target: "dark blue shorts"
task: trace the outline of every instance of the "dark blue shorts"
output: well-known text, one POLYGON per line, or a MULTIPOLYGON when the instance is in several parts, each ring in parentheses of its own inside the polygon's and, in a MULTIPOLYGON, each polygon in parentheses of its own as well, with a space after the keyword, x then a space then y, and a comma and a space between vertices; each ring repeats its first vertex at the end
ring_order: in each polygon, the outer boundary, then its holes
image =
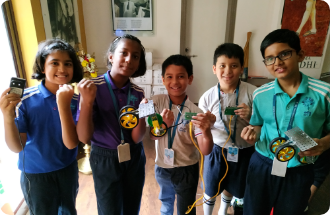
POLYGON ((319 188, 326 178, 329 173, 330 169, 330 148, 323 153, 321 154, 313 166, 314 166, 314 181, 313 185, 314 185, 319 188))
POLYGON ((77 213, 75 208, 76 198, 78 191, 79 186, 78 181, 78 172, 77 161, 75 161, 67 167, 59 170, 47 173, 34 174, 30 174, 26 173, 26 178, 22 171, 21 178, 21 186, 25 200, 30 210, 30 214, 38 215, 42 214, 53 215, 76 215, 77 213))
POLYGON ((310 189, 314 180, 313 165, 311 164, 287 169, 285 178, 271 175, 272 165, 273 161, 255 151, 251 158, 246 181, 246 187, 244 199, 244 215, 269 215, 273 206, 274 208, 274 215, 300 215, 304 212, 311 194, 310 189))
MULTIPOLYGON (((224 189, 233 195, 238 198, 243 198, 244 196, 246 178, 249 162, 251 157, 255 150, 254 147, 247 147, 249 148, 239 149, 239 155, 238 162, 228 162, 228 171, 227 175, 221 183, 219 195, 224 189)), ((205 193, 211 197, 215 195, 218 191, 218 186, 220 181, 224 175, 226 171, 226 165, 224 159, 222 155, 222 148, 215 144, 212 151, 209 155, 205 156, 204 167, 204 173, 203 173, 205 184, 205 193)), ((224 149, 224 154, 227 159, 227 149, 224 149)))
POLYGON ((145 177, 145 164, 146 160, 142 143, 135 144, 130 144, 131 161, 119 163, 118 158, 118 151, 115 149, 109 149, 103 148, 93 145, 91 153, 90 162, 93 173, 94 184, 97 201, 98 215, 138 215, 139 213, 145 177))
MULTIPOLYGON (((162 215, 172 215, 174 211, 174 207, 175 195, 177 196, 177 215, 184 215, 190 205, 191 205, 195 202, 199 176, 199 166, 197 162, 196 164, 188 166, 172 168, 162 168, 155 164, 155 177, 160 187, 159 199, 160 199, 162 203, 160 211, 162 215)), ((189 214, 196 215, 196 208, 194 207, 189 214)), ((154 214, 160 214, 155 212, 154 214)))

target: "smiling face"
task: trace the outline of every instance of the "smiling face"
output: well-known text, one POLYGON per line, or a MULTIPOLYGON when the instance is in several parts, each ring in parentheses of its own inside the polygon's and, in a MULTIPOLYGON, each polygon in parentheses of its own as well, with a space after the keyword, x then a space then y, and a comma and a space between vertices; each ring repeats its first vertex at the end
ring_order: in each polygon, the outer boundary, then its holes
POLYGON ((236 88, 237 84, 238 84, 240 75, 243 73, 243 65, 240 64, 240 60, 237 58, 231 57, 233 58, 228 58, 228 57, 224 55, 217 57, 217 61, 215 66, 213 66, 213 72, 217 77, 221 87, 230 88, 236 88))
POLYGON ((191 84, 193 80, 193 76, 192 74, 189 78, 186 70, 183 66, 179 66, 171 64, 166 68, 165 73, 163 78, 162 76, 163 83, 167 90, 170 97, 172 101, 177 100, 185 99, 187 86, 191 84), (174 99, 177 98, 179 99, 174 99))
POLYGON ((133 40, 124 38, 119 41, 117 47, 114 52, 109 54, 109 60, 112 64, 111 69, 111 74, 114 75, 119 75, 127 77, 131 77, 138 69, 139 67, 139 63, 141 55, 141 47, 139 43, 133 40))
POLYGON ((282 56, 288 51, 292 51, 292 56, 289 58, 283 61, 277 58, 274 64, 267 66, 266 67, 269 72, 276 78, 281 79, 289 79, 296 76, 299 72, 299 62, 302 62, 304 58, 304 53, 302 50, 298 53, 286 43, 274 43, 266 48, 265 51, 265 58, 268 58, 278 56, 282 56))
POLYGON ((74 70, 72 61, 67 52, 63 51, 54 51, 48 55, 45 61, 43 74, 44 72, 45 76, 45 87, 53 93, 55 93, 53 91, 58 89, 59 85, 61 85, 69 83, 72 79, 74 70))

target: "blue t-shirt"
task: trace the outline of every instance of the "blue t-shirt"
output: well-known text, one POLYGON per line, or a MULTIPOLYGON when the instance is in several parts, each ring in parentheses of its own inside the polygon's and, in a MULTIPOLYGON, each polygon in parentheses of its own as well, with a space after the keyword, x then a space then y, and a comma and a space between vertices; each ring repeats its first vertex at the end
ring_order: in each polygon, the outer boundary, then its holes
MULTIPOLYGON (((322 138, 330 132, 330 84, 307 76, 301 73, 302 77, 302 80, 296 94, 291 98, 281 88, 277 79, 255 90, 253 97, 253 107, 252 116, 250 120, 250 125, 262 126, 260 138, 256 143, 256 150, 262 155, 271 159, 274 159, 274 155, 269 148, 269 144, 273 139, 278 137, 278 133, 273 112, 273 97, 276 93, 276 117, 280 132, 281 137, 285 137, 285 133, 287 130, 292 113, 296 100, 297 94, 301 95, 293 122, 292 128, 298 127, 304 131, 308 135, 313 138, 322 138)), ((298 159, 298 155, 296 155, 288 163, 288 167, 295 167, 301 165, 298 159)))
MULTIPOLYGON (((55 171, 66 167, 72 163, 76 159, 77 153, 77 148, 70 150, 63 144, 62 135, 61 124, 56 100, 56 96, 46 89, 43 81, 40 85, 26 89, 21 101, 16 108, 16 122, 18 122, 20 133, 27 133, 27 138, 26 145, 24 150, 25 154, 25 173, 45 173, 55 171)), ((75 116, 77 111, 77 95, 74 95, 71 102, 71 109, 74 120, 76 124, 75 116)), ((19 153, 18 168, 23 171, 23 150, 19 153)))

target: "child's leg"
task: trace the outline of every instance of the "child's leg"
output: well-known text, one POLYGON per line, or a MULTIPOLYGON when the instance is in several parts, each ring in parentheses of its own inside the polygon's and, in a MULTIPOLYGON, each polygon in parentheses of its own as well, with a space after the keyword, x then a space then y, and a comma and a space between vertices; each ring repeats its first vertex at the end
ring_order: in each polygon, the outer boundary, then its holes
MULTIPOLYGON (((203 173, 205 185, 205 191, 203 201, 205 202, 206 200, 211 199, 210 200, 203 204, 204 215, 211 215, 215 204, 216 198, 214 198, 210 199, 212 197, 216 195, 218 191, 218 186, 221 179, 224 175, 226 170, 226 166, 222 157, 221 149, 223 149, 217 145, 214 145, 212 152, 209 155, 205 156, 204 167, 204 171, 203 173)), ((225 178, 222 182, 220 187, 219 196, 226 186, 227 179, 225 178)))
POLYGON ((227 215, 227 211, 229 206, 230 206, 230 203, 233 197, 233 195, 225 190, 224 190, 221 195, 221 200, 220 207, 218 213, 218 215, 227 215))
MULTIPOLYGON (((198 163, 195 164, 190 166, 182 167, 175 168, 172 174, 171 180, 177 195, 177 214, 180 215, 184 215, 188 209, 188 206, 193 205, 196 199, 196 195, 198 183, 199 175, 199 167, 198 163)), ((193 208, 189 214, 194 215, 196 214, 196 208, 193 208)))
POLYGON ((26 173, 26 177, 22 171, 20 181, 23 194, 30 211, 30 214, 38 215, 41 214, 54 215, 58 215, 59 206, 60 206, 59 190, 56 181, 56 177, 52 173, 30 174, 26 173))
POLYGON ((256 151, 252 156, 250 162, 248 172, 246 178, 246 187, 244 197, 244 206, 243 215, 265 215, 270 214, 276 198, 278 191, 277 187, 280 185, 280 181, 275 180, 281 177, 274 176, 272 177, 271 173, 272 163, 273 161, 261 155, 256 151))
POLYGON ((123 163, 127 166, 126 167, 125 175, 123 179, 123 215, 137 215, 139 214, 143 188, 145 179, 145 166, 146 160, 142 143, 139 144, 131 145, 130 149, 131 155, 131 160, 123 163))
POLYGON ((57 178, 57 182, 59 186, 60 191, 61 205, 59 210, 60 214, 76 215, 77 214, 75 206, 76 200, 77 195, 79 187, 78 176, 78 167, 76 159, 71 165, 63 169, 58 171, 57 178))
POLYGON ((92 145, 92 149, 90 158, 90 162, 91 168, 93 172, 94 185, 97 201, 98 214, 101 215, 118 214, 122 214, 123 209, 123 187, 124 185, 122 181, 123 175, 123 170, 122 166, 118 161, 118 154, 117 150, 106 149, 92 145))
POLYGON ((173 169, 168 169, 162 168, 156 165, 155 166, 155 177, 160 187, 160 189, 159 198, 162 203, 161 210, 160 209, 161 215, 172 215, 174 210, 175 192, 173 185, 171 181, 171 173, 173 169))
POLYGON ((238 162, 228 162, 229 167, 227 175, 228 179, 228 183, 226 185, 225 190, 222 194, 222 201, 220 205, 219 215, 225 215, 230 204, 229 203, 227 204, 228 201, 231 200, 233 195, 238 198, 243 198, 244 196, 245 189, 246 185, 246 178, 249 164, 251 157, 255 150, 254 147, 247 147, 249 148, 239 149, 238 158, 238 162))
POLYGON ((313 165, 305 165, 298 167, 292 168, 288 168, 286 174, 285 178, 282 179, 281 187, 280 187, 276 202, 274 206, 274 215, 281 215, 286 214, 295 215, 299 215, 303 214, 306 208, 311 193, 310 188, 313 182, 314 178, 313 169, 313 165))

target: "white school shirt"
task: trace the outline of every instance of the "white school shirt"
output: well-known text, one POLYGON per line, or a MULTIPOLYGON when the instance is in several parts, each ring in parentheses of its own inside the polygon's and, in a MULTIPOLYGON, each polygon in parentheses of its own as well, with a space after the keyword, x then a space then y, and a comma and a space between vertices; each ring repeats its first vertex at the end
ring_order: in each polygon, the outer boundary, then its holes
MULTIPOLYGON (((200 156, 198 151, 194 144, 192 143, 189 132, 189 124, 182 123, 176 127, 176 134, 173 143, 172 148, 174 152, 174 166, 171 166, 164 163, 164 156, 165 148, 168 148, 168 135, 167 133, 159 139, 155 141, 156 147, 156 157, 155 161, 157 165, 163 168, 170 168, 187 166, 195 164, 199 161, 200 156)), ((160 94, 162 95, 156 95, 151 98, 156 106, 156 112, 161 113, 165 109, 169 109, 169 104, 170 100, 168 95, 160 94)), ((179 120, 179 124, 184 118, 184 113, 187 112, 199 113, 203 113, 203 111, 187 98, 184 105, 181 116, 179 120)), ((169 127, 174 125, 176 121, 179 112, 180 106, 172 104, 172 108, 171 109, 174 114, 174 120, 173 125, 166 125, 169 127)), ((198 129, 193 126, 193 136, 197 137, 202 134, 198 129)), ((196 138, 194 139, 197 145, 198 144, 196 138)), ((173 134, 173 128, 172 130, 172 136, 173 134)))
MULTIPOLYGON (((224 126, 224 122, 229 132, 229 125, 230 115, 225 115, 224 112, 226 107, 231 106, 236 106, 236 90, 232 93, 226 94, 220 91, 220 96, 222 116, 223 119, 221 120, 219 112, 218 86, 216 85, 203 94, 199 101, 199 108, 205 112, 209 111, 216 116, 216 121, 214 125, 211 129, 212 134, 214 143, 221 147, 223 147, 225 143, 228 138, 228 134, 224 126)), ((244 103, 252 109, 253 95, 254 90, 258 87, 245 82, 241 81, 240 82, 238 100, 238 105, 244 103)), ((231 146, 235 146, 239 148, 245 148, 253 146, 244 141, 241 137, 241 132, 243 128, 249 125, 245 120, 238 116, 237 115, 236 128, 236 140, 234 144, 233 143, 231 137, 228 141, 225 147, 226 149, 231 146)), ((235 115, 231 122, 231 130, 233 135, 234 131, 235 119, 235 115)))

